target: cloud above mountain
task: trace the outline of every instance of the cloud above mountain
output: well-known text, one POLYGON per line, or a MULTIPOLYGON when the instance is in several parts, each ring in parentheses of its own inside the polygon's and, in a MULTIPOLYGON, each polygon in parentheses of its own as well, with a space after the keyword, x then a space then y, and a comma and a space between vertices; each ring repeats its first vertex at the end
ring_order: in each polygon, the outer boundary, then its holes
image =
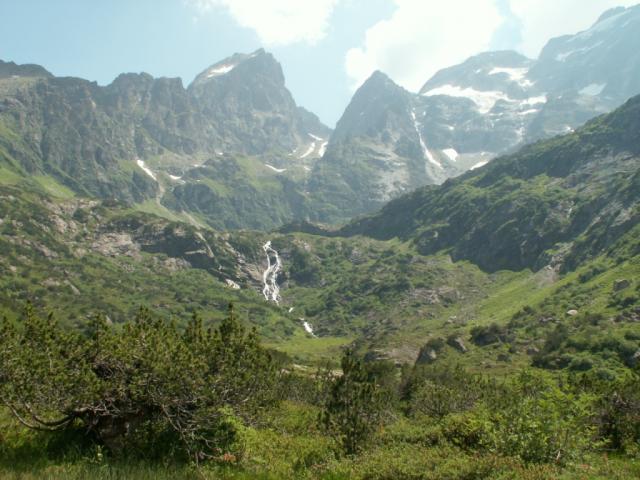
POLYGON ((427 79, 440 69, 462 61, 471 55, 493 48, 492 41, 501 28, 507 23, 518 26, 508 40, 501 39, 500 46, 515 49, 531 57, 537 57, 540 50, 550 38, 583 30, 591 26, 604 11, 615 6, 631 6, 639 0, 506 0, 456 0, 438 1, 410 0, 393 0, 397 8, 390 18, 379 21, 367 31, 362 45, 350 49, 346 54, 345 67, 353 88, 358 87, 374 70, 382 70, 403 86, 413 91, 418 90, 427 79))
POLYGON ((619 6, 631 6, 637 4, 638 0, 547 0, 509 0, 511 11, 521 24, 521 44, 513 46, 529 57, 537 57, 540 51, 549 39, 566 34, 572 34, 588 28, 594 23, 604 11, 619 6))
POLYGON ((395 0, 396 9, 391 18, 378 22, 367 31, 364 43, 361 47, 353 48, 347 52, 345 64, 347 72, 356 88, 375 70, 382 70, 405 87, 416 91, 437 69, 462 61, 469 56, 489 47, 493 33, 503 21, 501 14, 493 0, 451 0, 440 2, 426 2, 422 0, 395 0))
POLYGON ((313 45, 325 37, 328 29, 330 16, 339 0, 189 0, 185 1, 192 6, 201 14, 221 8, 226 10, 240 26, 251 29, 256 33, 263 45, 268 46, 279 46, 302 42, 313 45))

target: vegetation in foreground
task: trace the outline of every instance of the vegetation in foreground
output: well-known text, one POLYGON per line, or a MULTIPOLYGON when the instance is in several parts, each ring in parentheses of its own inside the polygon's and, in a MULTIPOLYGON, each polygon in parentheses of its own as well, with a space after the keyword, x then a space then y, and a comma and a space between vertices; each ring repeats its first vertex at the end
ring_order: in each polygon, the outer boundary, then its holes
POLYGON ((42 319, 28 307, 20 322, 4 320, 0 333, 0 394, 3 405, 0 471, 4 478, 418 478, 482 479, 531 478, 636 478, 640 473, 640 376, 632 370, 612 381, 588 373, 556 376, 533 369, 520 371, 503 378, 487 378, 448 363, 397 366, 385 361, 366 361, 346 349, 340 371, 320 368, 315 374, 295 368, 285 356, 262 348, 255 332, 247 332, 231 311, 216 329, 206 328, 195 315, 183 330, 142 310, 132 321, 115 327, 98 317, 89 330, 81 333, 61 327, 52 316, 42 319))

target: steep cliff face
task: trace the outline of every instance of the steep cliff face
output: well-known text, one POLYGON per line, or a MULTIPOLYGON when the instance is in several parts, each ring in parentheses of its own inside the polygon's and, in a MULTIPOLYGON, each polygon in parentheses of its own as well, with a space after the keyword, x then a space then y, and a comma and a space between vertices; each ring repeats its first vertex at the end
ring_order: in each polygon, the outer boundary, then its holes
POLYGON ((309 134, 326 137, 330 131, 317 120, 300 110, 289 91, 285 88, 285 79, 280 65, 272 55, 261 49, 249 55, 236 54, 215 64, 198 75, 188 89, 190 95, 196 100, 207 123, 215 129, 220 142, 220 150, 254 155, 270 151, 286 154, 311 142, 309 134))

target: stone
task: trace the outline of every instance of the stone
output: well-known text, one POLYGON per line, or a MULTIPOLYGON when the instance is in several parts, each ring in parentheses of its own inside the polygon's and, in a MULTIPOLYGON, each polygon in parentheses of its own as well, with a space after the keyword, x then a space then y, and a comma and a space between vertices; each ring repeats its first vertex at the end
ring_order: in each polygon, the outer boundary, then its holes
POLYGON ((570 309, 572 310, 569 310, 565 313, 569 316, 574 316, 578 315, 578 311, 574 309, 570 309))
POLYGON ((619 279, 614 282, 613 289, 616 292, 623 290, 629 287, 631 283, 630 282, 629 280, 625 279, 619 279))
POLYGON ((462 353, 466 353, 467 349, 461 337, 457 337, 449 339, 447 343, 458 351, 462 353))

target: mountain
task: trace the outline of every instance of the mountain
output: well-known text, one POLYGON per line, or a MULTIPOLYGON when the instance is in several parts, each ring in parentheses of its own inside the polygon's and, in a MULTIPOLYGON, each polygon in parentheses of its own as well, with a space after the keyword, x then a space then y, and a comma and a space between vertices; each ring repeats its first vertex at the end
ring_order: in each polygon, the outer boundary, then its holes
POLYGON ((322 153, 330 131, 317 117, 296 104, 286 87, 281 67, 271 54, 260 50, 248 55, 237 54, 205 70, 185 89, 180 79, 154 78, 147 74, 122 74, 105 87, 82 79, 55 77, 40 66, 0 63, 0 154, 3 168, 26 178, 46 178, 80 195, 101 198, 114 198, 168 215, 190 215, 181 211, 192 209, 204 224, 209 220, 205 211, 213 206, 199 203, 220 191, 201 192, 212 182, 223 186, 222 192, 233 192, 233 204, 245 205, 230 223, 214 215, 212 224, 218 227, 243 227, 268 228, 282 224, 283 218, 271 214, 267 204, 285 204, 298 202, 299 194, 289 194, 290 182, 278 179, 285 170, 303 177, 322 153), (266 181, 248 182, 247 192, 239 194, 221 170, 220 161, 226 164, 232 161, 238 169, 248 162, 266 181), (241 218, 244 210, 263 211, 260 221, 241 218), (167 206, 179 209, 167 213, 167 206), (186 185, 193 176, 193 183, 203 185, 186 185), (208 162, 212 168, 199 168, 208 162))
POLYGON ((321 162, 317 162, 309 181, 309 190, 314 198, 320 216, 335 218, 353 210, 360 211, 367 209, 372 201, 384 202, 394 197, 399 190, 411 189, 428 182, 419 135, 414 120, 408 113, 412 112, 412 94, 397 85, 383 73, 377 71, 357 91, 336 127, 321 162), (323 205, 335 206, 335 211, 322 212, 323 205))
POLYGON ((443 185, 425 187, 391 202, 376 214, 353 222, 342 229, 341 233, 349 235, 360 234, 382 239, 397 237, 412 241, 424 255, 447 250, 454 260, 469 260, 487 271, 531 269, 539 270, 547 265, 562 271, 575 268, 581 261, 597 254, 640 223, 640 143, 637 136, 640 131, 640 97, 634 97, 613 113, 594 119, 573 133, 527 146, 516 153, 495 159, 488 165, 447 181, 443 185))
POLYGON ((640 272, 640 96, 633 98, 612 113, 598 117, 570 134, 532 144, 437 186, 425 186, 391 201, 377 213, 353 221, 339 230, 312 229, 306 224, 291 225, 272 239, 284 265, 282 294, 284 305, 295 305, 296 312, 322 337, 354 335, 357 345, 372 357, 411 362, 421 352, 433 351, 425 362, 434 363, 444 354, 474 365, 474 369, 503 368, 512 362, 522 362, 549 369, 596 370, 606 379, 621 365, 632 366, 640 346, 636 332, 640 316, 640 286, 635 279, 640 272))
POLYGON ((188 88, 188 92, 200 107, 202 115, 207 119, 219 138, 218 147, 221 151, 250 154, 262 154, 273 151, 290 153, 310 145, 314 139, 309 134, 327 137, 330 130, 308 111, 296 106, 292 96, 285 86, 285 79, 280 65, 273 56, 261 49, 251 54, 236 54, 213 65, 197 76, 188 88))
POLYGON ((326 220, 335 221, 374 210, 390 199, 421 185, 436 184, 486 164, 493 158, 536 140, 569 132, 595 116, 612 110, 640 91, 640 58, 636 33, 640 27, 640 6, 609 10, 587 31, 550 40, 536 61, 510 51, 488 52, 470 58, 461 64, 439 71, 415 94, 405 91, 377 71, 356 93, 331 137, 324 160, 316 165, 310 189, 327 204, 322 213, 326 220))

